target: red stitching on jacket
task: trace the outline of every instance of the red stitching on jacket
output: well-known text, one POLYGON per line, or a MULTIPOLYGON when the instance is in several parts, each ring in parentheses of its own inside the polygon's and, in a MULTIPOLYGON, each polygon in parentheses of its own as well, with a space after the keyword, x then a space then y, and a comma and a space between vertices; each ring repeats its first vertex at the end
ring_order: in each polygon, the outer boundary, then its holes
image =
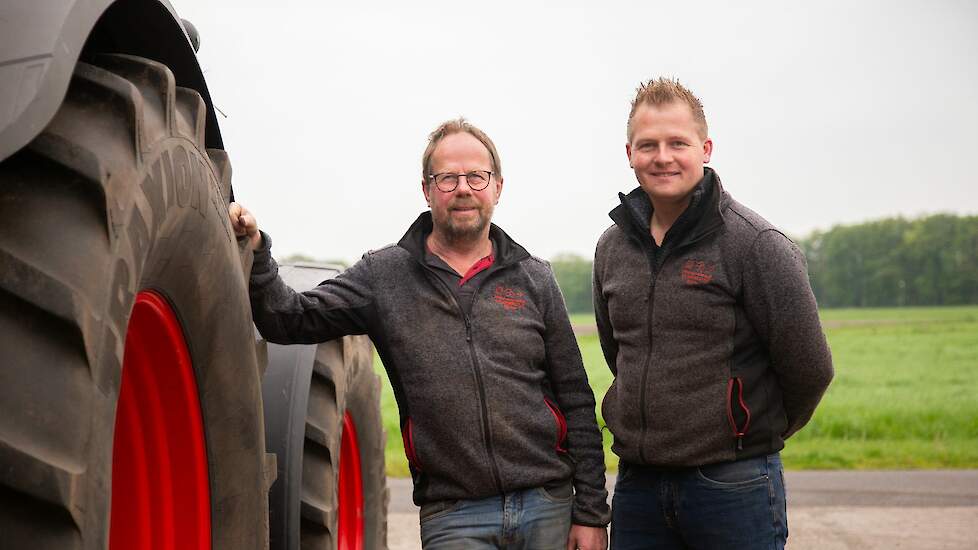
POLYGON ((710 264, 703 261, 688 259, 683 263, 681 273, 683 281, 688 285, 708 284, 713 278, 713 273, 716 268, 716 264, 710 264))
POLYGON ((402 440, 406 456, 410 464, 420 471, 424 470, 423 469, 416 453, 413 438, 413 426, 411 418, 408 418, 405 425, 404 429, 402 429, 402 440))
POLYGON ((566 420, 557 406, 548 399, 544 398, 545 403, 556 421, 558 426, 558 435, 557 442, 555 447, 558 452, 566 453, 567 449, 563 444, 565 443, 567 432, 567 427, 566 420))
POLYGON ((740 438, 746 435, 749 428, 751 417, 751 413, 743 398, 743 380, 739 377, 733 377, 728 380, 727 403, 727 411, 728 419, 735 437, 740 438), (732 408, 733 386, 735 382, 738 384, 738 401, 740 406, 745 413, 747 417, 742 430, 737 427, 736 422, 733 416, 732 408))
POLYGON ((509 288, 501 286, 497 286, 494 291, 494 300, 508 310, 512 311, 521 309, 526 305, 525 292, 515 288, 509 288))
POLYGON ((741 436, 745 435, 749 429, 751 418, 751 412, 745 401, 744 402, 743 393, 744 385, 742 379, 738 378, 739 384, 739 388, 738 397, 740 405, 746 414, 746 420, 743 429, 741 436))

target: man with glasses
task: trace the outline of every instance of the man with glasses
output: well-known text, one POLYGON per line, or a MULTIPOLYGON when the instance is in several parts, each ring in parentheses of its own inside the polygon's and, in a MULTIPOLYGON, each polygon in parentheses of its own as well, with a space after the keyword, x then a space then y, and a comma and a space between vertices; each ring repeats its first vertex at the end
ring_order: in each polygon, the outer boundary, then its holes
POLYGON ((639 87, 627 124, 626 154, 639 185, 609 214, 615 223, 599 238, 594 261, 594 302, 601 347, 615 378, 602 403, 603 417, 614 436, 613 450, 621 458, 614 496, 611 544, 615 550, 710 548, 750 550, 784 548, 787 535, 785 492, 779 452, 787 438, 807 424, 833 375, 831 357, 821 327, 802 252, 782 232, 728 195, 715 172, 705 166, 713 150, 701 101, 675 80, 657 79, 639 87))
POLYGON ((532 256, 490 220, 504 185, 497 148, 486 134, 463 119, 447 121, 432 133, 422 159, 422 191, 430 210, 421 214, 397 244, 369 253, 348 270, 310 291, 296 294, 278 278, 268 236, 259 230, 252 214, 232 203, 229 213, 237 235, 248 237, 256 253, 250 284, 254 321, 265 338, 276 343, 317 342, 350 334, 369 334, 387 370, 399 408, 402 436, 414 483, 414 500, 419 506, 423 547, 432 550, 496 548, 517 549, 606 549, 610 513, 606 500, 603 448, 594 413, 594 400, 562 298, 549 264, 532 256))

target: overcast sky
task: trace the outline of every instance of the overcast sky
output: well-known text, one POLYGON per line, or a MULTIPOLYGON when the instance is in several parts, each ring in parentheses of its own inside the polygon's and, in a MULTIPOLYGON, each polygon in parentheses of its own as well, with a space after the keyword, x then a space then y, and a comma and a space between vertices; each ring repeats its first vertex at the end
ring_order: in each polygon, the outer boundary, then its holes
POLYGON ((715 149, 710 164, 736 198, 794 236, 804 236, 815 229, 897 215, 912 217, 933 212, 978 213, 973 166, 978 148, 978 3, 966 0, 925 2, 614 2, 508 2, 315 2, 310 0, 249 3, 227 0, 171 0, 180 15, 194 22, 201 35, 200 60, 215 103, 227 116, 219 119, 233 167, 235 193, 274 238, 276 257, 299 252, 323 259, 357 260, 363 252, 396 241, 426 205, 420 189, 420 160, 428 133, 444 120, 463 115, 490 134, 501 154, 505 185, 494 221, 533 253, 546 259, 564 251, 590 257, 620 192, 637 186, 624 154, 625 122, 636 85, 657 75, 677 77, 703 100, 715 149))

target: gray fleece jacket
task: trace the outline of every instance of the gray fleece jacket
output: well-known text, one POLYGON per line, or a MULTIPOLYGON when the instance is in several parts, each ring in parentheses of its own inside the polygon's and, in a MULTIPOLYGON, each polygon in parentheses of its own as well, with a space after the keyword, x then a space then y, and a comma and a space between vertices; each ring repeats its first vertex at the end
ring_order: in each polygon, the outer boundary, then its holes
POLYGON ((579 525, 602 526, 609 522, 602 444, 594 413, 595 402, 562 298, 549 264, 530 255, 494 224, 490 230, 495 259, 466 311, 442 279, 424 261, 425 239, 432 229, 430 212, 422 213, 398 244, 369 253, 340 275, 307 292, 296 293, 280 280, 268 246, 255 252, 250 288, 254 322, 264 337, 274 343, 316 343, 349 334, 369 334, 388 372, 399 408, 402 434, 414 482, 414 503, 481 498, 526 488, 542 487, 572 480, 576 492, 572 520, 579 525))
POLYGON ((709 167, 695 191, 690 205, 657 247, 649 233, 652 205, 640 187, 620 197, 622 204, 609 213, 615 223, 599 238, 594 263, 594 301, 601 346, 615 378, 601 405, 604 418, 614 436, 613 451, 628 463, 662 466, 697 466, 772 453, 784 448, 784 440, 808 422, 833 375, 830 353, 823 335, 802 252, 785 235, 724 192, 717 176, 709 167))

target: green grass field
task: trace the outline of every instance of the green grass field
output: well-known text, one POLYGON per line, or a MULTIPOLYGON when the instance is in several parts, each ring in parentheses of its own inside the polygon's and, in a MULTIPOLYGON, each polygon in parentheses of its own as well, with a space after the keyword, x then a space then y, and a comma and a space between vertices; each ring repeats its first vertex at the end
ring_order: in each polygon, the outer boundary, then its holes
MULTIPOLYGON (((964 307, 824 310, 821 314, 833 355, 837 375, 810 424, 788 441, 783 457, 787 467, 794 469, 833 469, 978 468, 978 306, 964 307)), ((399 431, 396 404, 379 360, 374 363, 384 380, 383 409, 388 438, 387 457, 388 475, 408 476, 399 431)), ((604 362, 596 334, 578 336, 588 375, 598 403, 611 383, 611 375, 604 362)), ((607 465, 614 470, 618 460, 610 451, 611 435, 604 429, 607 465)), ((592 315, 573 315, 574 325, 593 326, 592 315)))

